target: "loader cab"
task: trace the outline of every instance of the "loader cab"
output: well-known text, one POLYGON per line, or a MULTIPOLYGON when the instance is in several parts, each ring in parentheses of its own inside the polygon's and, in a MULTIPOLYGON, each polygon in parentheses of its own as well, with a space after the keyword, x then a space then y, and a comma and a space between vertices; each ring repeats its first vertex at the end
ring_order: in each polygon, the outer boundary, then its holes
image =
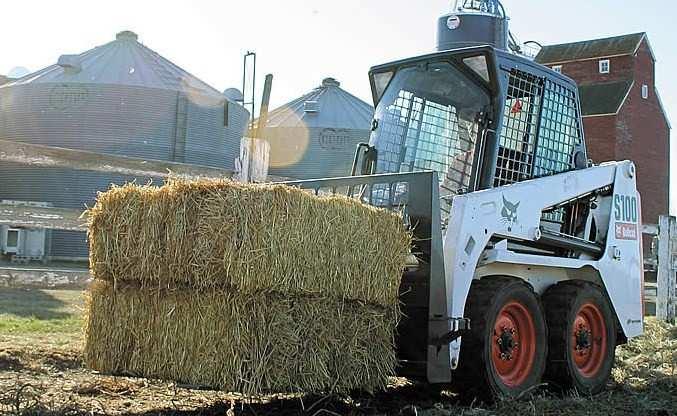
POLYGON ((374 67, 370 72, 373 97, 376 108, 370 141, 376 161, 373 165, 375 174, 433 170, 438 173, 442 196, 450 200, 453 195, 485 189, 587 167, 587 160, 577 88, 573 81, 525 58, 488 46, 479 46, 445 51, 374 67))

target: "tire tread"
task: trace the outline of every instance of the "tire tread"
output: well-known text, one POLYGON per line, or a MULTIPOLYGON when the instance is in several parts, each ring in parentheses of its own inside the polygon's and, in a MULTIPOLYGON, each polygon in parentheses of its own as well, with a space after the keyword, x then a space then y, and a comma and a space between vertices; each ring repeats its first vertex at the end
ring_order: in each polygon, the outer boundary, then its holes
MULTIPOLYGON (((604 292, 599 286, 585 281, 572 280, 561 282, 550 288, 542 297, 542 302, 545 310, 546 322, 549 330, 548 343, 548 359, 544 379, 558 388, 573 389, 581 390, 576 385, 576 376, 572 371, 576 371, 568 364, 568 347, 567 340, 570 321, 561 317, 569 317, 576 303, 581 292, 589 289, 599 292, 604 300, 604 292)), ((612 333, 615 333, 615 319, 611 319, 606 325, 612 325, 612 333)), ((594 393, 601 389, 594 387, 593 391, 583 391, 583 393, 594 393)), ((613 342, 615 348, 615 340, 607 340, 613 342)), ((613 360, 613 353, 611 359, 613 360)))
MULTIPOLYGON (((488 379, 486 357, 479 351, 485 351, 486 339, 482 332, 492 317, 488 316, 488 312, 494 299, 499 293, 512 285, 519 284, 534 293, 532 287, 522 280, 510 277, 500 276, 493 276, 473 281, 466 304, 465 316, 470 318, 471 333, 462 337, 462 342, 459 366, 454 377, 457 388, 464 396, 481 398, 490 401, 496 399, 495 394, 489 387, 491 385, 488 379)), ((543 314, 543 309, 536 295, 535 297, 541 314, 543 314)))

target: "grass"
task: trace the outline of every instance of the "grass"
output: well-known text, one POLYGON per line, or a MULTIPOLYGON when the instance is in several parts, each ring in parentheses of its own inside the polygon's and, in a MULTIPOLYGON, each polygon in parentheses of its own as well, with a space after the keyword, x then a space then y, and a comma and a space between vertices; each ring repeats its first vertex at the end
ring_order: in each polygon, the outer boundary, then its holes
POLYGON ((82 292, 78 290, 53 290, 10 288, 1 288, 0 293, 0 336, 45 335, 76 335, 81 333, 83 321, 82 312, 83 303, 82 292))

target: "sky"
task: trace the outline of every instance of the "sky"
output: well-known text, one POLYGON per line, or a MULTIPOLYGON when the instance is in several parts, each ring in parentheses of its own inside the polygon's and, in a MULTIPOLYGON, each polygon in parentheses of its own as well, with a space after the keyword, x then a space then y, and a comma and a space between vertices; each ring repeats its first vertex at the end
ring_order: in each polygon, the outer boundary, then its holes
MULTIPOLYGON (((256 51, 258 61, 259 87, 256 100, 260 100, 263 75, 271 72, 274 76, 271 105, 275 107, 288 102, 319 85, 324 77, 337 78, 346 90, 371 103, 371 96, 367 73, 371 66, 434 51, 437 18, 452 8, 449 0, 196 0, 189 1, 121 0, 110 1, 72 0, 65 2, 36 0, 29 3, 16 1, 4 2, 0 11, 0 74, 7 74, 19 66, 33 71, 55 63, 60 55, 78 53, 113 40, 116 33, 125 29, 137 32, 141 42, 218 89, 242 86, 242 55, 249 50, 256 51)), ((611 0, 504 0, 503 4, 511 17, 511 31, 522 41, 535 40, 542 44, 562 43, 646 31, 657 58, 657 86, 672 123, 677 127, 677 81, 670 77, 677 66, 677 55, 673 52, 677 34, 674 20, 677 15, 677 3, 673 0, 645 0, 638 2, 611 0)), ((677 211, 677 189, 672 188, 671 212, 677 211)), ((677 160, 674 148, 672 160, 677 160)))

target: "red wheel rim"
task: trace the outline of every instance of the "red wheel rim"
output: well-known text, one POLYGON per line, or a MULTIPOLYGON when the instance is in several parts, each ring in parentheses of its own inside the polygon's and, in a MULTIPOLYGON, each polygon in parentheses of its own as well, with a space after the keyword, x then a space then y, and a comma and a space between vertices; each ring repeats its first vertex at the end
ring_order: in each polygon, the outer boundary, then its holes
POLYGON ((521 385, 528 377, 532 369, 536 352, 536 333, 534 321, 528 309, 520 303, 514 301, 507 304, 501 309, 495 322, 492 340, 492 360, 495 370, 503 384, 509 387, 515 387, 521 385))
POLYGON ((571 337, 571 352, 574 363, 578 371, 583 377, 590 378, 595 376, 601 368, 605 360, 607 345, 607 338, 606 327, 603 315, 598 307, 591 303, 585 303, 577 312, 573 325, 571 337))

